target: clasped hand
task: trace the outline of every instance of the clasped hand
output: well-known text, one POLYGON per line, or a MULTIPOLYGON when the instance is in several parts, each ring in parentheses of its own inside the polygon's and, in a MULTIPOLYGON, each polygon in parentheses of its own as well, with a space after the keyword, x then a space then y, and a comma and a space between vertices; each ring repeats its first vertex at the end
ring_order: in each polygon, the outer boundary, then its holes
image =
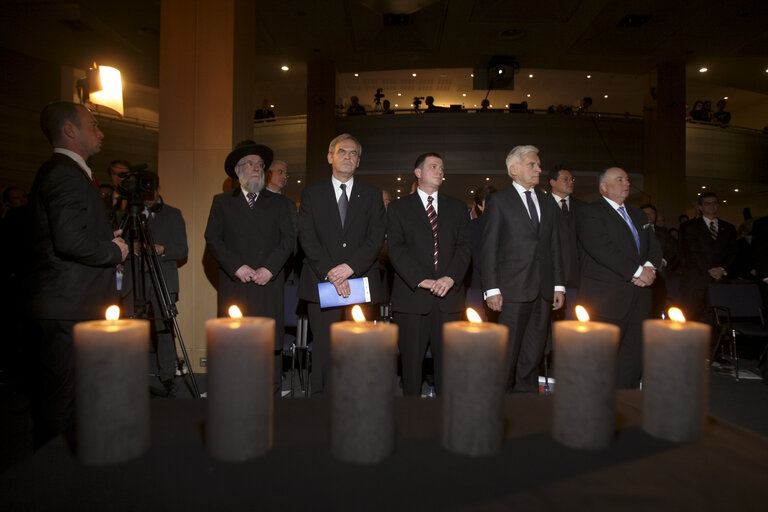
POLYGON ((655 271, 655 267, 649 266, 644 266, 641 273, 638 277, 632 277, 631 283, 639 287, 647 287, 652 285, 655 280, 656 276, 655 271))
POLYGON ((247 265, 243 265, 235 272, 235 276, 243 283, 253 282, 258 285, 262 286, 268 283, 271 279, 273 275, 269 270, 264 267, 261 267, 256 270, 247 265))
POLYGON ((444 297, 453 286, 455 282, 450 276, 444 276, 438 279, 425 279, 417 285, 421 288, 429 290, 432 294, 438 297, 444 297))

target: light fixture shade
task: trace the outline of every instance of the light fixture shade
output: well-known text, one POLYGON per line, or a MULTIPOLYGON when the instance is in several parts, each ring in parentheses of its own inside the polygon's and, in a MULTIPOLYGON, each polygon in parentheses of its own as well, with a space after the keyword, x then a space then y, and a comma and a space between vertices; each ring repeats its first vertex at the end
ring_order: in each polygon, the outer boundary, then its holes
POLYGON ((117 113, 122 117, 124 114, 123 97, 121 73, 118 69, 107 66, 99 66, 98 70, 103 90, 91 92, 89 96, 89 101, 100 109, 108 109, 117 113))

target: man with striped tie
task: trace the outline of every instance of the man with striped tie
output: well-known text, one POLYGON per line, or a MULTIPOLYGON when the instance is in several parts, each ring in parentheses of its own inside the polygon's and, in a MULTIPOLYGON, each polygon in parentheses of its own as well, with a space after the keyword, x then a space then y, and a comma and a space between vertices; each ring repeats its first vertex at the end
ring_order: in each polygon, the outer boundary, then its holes
POLYGON ((276 370, 275 375, 276 393, 280 389, 282 341, 284 336, 283 325, 283 294, 285 275, 283 268, 295 245, 296 236, 295 223, 296 209, 294 204, 283 196, 265 189, 265 169, 272 163, 273 153, 269 147, 245 139, 225 159, 225 171, 235 182, 235 189, 214 196, 205 233, 208 250, 219 265, 218 280, 218 316, 227 316, 230 305, 237 305, 245 316, 261 316, 275 319, 276 370))
POLYGON ((387 241, 389 256, 395 271, 391 300, 394 319, 399 328, 399 345, 402 361, 403 390, 405 395, 419 395, 422 384, 422 362, 429 345, 433 356, 435 387, 439 394, 441 387, 440 363, 443 323, 460 319, 464 308, 466 292, 464 288, 464 279, 472 254, 469 218, 466 205, 461 201, 438 192, 444 176, 443 158, 438 153, 424 153, 416 159, 414 173, 418 182, 417 192, 391 203, 388 210, 387 241))
POLYGON ((680 249, 682 256, 682 270, 681 287, 682 295, 685 299, 686 313, 692 320, 699 320, 703 315, 707 302, 708 284, 722 281, 728 277, 728 272, 736 257, 737 251, 736 239, 737 235, 734 225, 717 217, 719 206, 719 198, 714 192, 705 192, 699 197, 698 202, 703 216, 685 222, 680 229, 680 249))

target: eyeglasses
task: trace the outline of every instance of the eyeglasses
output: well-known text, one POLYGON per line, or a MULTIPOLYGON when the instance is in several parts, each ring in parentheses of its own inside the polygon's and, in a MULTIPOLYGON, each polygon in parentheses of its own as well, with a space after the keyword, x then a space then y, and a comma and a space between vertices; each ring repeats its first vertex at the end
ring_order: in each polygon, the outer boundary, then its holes
POLYGON ((242 163, 240 163, 235 167, 242 168, 258 169, 263 170, 265 167, 263 161, 261 162, 246 161, 242 163))

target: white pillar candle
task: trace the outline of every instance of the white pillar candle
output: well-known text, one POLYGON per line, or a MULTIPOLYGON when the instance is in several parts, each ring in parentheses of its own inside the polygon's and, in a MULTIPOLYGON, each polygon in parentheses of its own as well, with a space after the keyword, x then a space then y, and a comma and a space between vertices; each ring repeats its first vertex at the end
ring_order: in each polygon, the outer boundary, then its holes
POLYGON ((108 309, 110 319, 77 323, 74 327, 75 423, 77 456, 83 463, 97 465, 118 463, 141 456, 149 447, 149 420, 148 363, 150 324, 147 320, 119 319, 119 308, 113 306, 108 309))
POLYGON ((553 327, 554 339, 554 372, 555 380, 553 422, 553 436, 558 442, 574 448, 595 450, 607 448, 613 439, 615 428, 615 393, 617 356, 620 332, 619 327, 608 323, 591 322, 584 309, 577 305, 577 315, 583 320, 555 322, 553 327))
POLYGON ((694 442, 700 438, 708 408, 708 393, 709 375, 707 364, 711 326, 697 322, 686 322, 681 312, 670 310, 670 319, 679 316, 677 321, 652 319, 643 322, 644 343, 643 348, 643 395, 644 399, 643 416, 643 430, 652 436, 674 442, 694 442))
POLYGON ((508 338, 508 327, 499 324, 483 323, 471 308, 468 312, 469 322, 459 321, 446 323, 443 327, 443 360, 442 365, 443 383, 441 397, 442 407, 441 442, 443 447, 450 451, 473 456, 491 455, 499 451, 503 440, 503 414, 505 391, 504 375, 508 338))
POLYGON ((394 416, 397 328, 395 324, 365 322, 360 308, 356 306, 353 314, 357 321, 336 322, 331 325, 331 451, 334 457, 344 461, 366 464, 378 462, 388 456, 394 450, 394 416))
POLYGON ((263 455, 271 449, 273 440, 273 389, 275 320, 271 318, 253 317, 240 317, 238 308, 230 308, 231 318, 209 319, 206 323, 208 358, 208 401, 206 429, 206 450, 211 457, 226 461, 243 461, 263 455))

